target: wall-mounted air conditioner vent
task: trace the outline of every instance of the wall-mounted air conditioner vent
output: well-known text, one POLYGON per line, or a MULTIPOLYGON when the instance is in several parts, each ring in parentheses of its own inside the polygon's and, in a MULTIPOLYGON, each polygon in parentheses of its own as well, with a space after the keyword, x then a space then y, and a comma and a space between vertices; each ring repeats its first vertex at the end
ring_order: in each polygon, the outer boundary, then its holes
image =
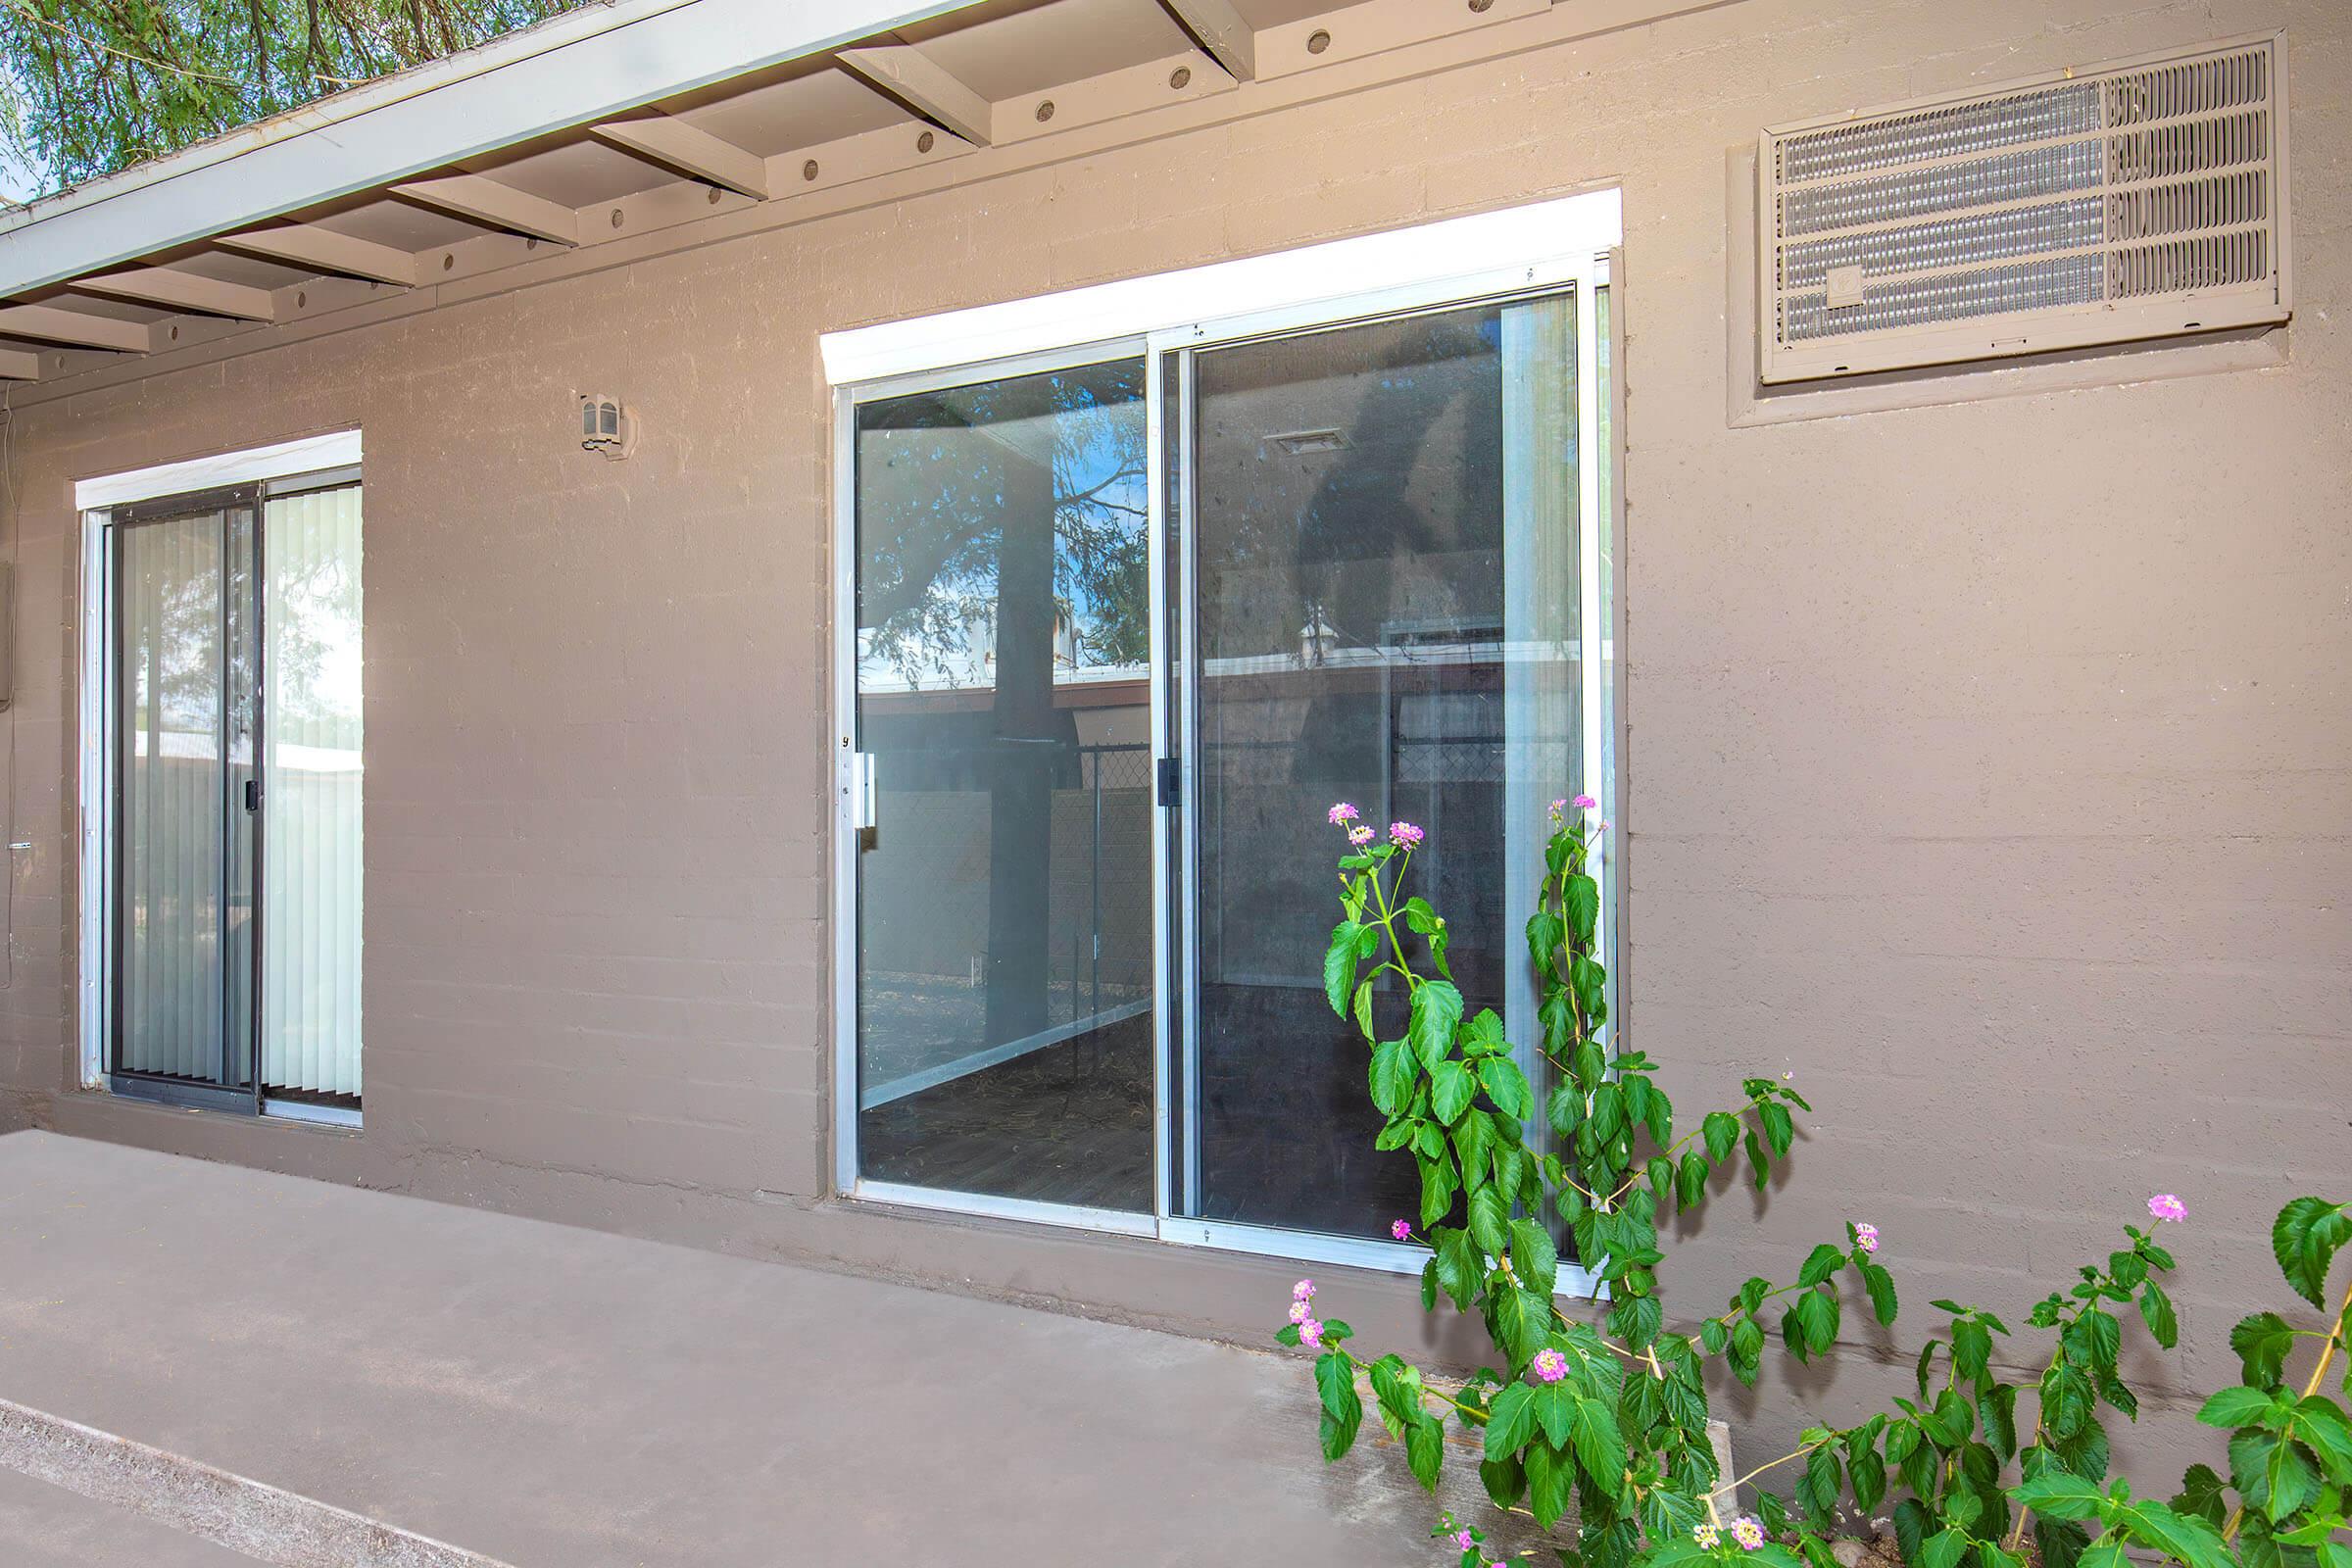
POLYGON ((2275 35, 1767 130, 1759 146, 1761 380, 1776 383, 2001 357, 2280 321, 2289 314, 2283 52, 2275 35))

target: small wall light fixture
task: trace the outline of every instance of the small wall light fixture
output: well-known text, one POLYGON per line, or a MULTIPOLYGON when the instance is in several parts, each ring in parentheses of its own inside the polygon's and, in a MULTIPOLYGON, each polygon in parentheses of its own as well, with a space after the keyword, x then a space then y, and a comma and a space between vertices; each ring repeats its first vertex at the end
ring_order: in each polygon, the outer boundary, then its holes
POLYGON ((629 411, 615 398, 603 394, 579 394, 580 416, 580 442, 582 449, 612 461, 624 459, 633 451, 635 440, 635 422, 629 411))

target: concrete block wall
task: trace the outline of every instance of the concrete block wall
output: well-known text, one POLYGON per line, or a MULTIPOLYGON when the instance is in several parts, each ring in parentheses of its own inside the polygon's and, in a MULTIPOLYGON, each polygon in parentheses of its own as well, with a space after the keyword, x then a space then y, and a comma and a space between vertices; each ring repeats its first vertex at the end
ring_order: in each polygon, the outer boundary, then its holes
MULTIPOLYGON (((1669 1259, 1669 1303, 1686 1319, 1716 1306, 1749 1273, 1784 1275, 1849 1217, 1879 1224, 1910 1308, 1892 1334, 1854 1330, 1838 1357, 1724 1398, 1743 1456, 1899 1388, 1938 1294, 2020 1309, 2167 1189, 2192 1206, 2177 1235, 2185 1353, 2160 1366, 2137 1449, 2172 1463, 2200 1441, 2180 1411, 2231 1370, 2226 1330, 2243 1309, 2284 1301, 2263 1238, 2272 1210, 2295 1192, 2352 1192, 2352 934, 2343 900, 2352 879, 2352 17, 2337 0, 1740 1, 1711 11, 1227 122, 22 407, 12 426, 21 665, 10 730, 17 837, 11 969, 0 999, 0 1118, 759 1255, 801 1258, 1250 1342, 1275 1325, 1294 1266, 1139 1243, 872 1211, 828 1201, 829 450, 817 333, 1621 182, 1626 195, 1629 1022, 1688 1113, 1730 1096, 1744 1073, 1794 1074, 1817 1103, 1786 1186, 1726 1190, 1669 1259), (168 1112, 74 1091, 76 477, 355 424, 368 445, 368 1120, 361 1136, 168 1112), (1739 155, 1764 123, 2283 25, 2294 94, 2298 318, 2259 364, 2172 351, 2112 357, 2081 387, 1982 372, 1922 384, 1909 408, 1734 424, 1739 155), (567 435, 572 388, 617 391, 643 420, 638 456, 616 466, 580 454, 567 435)), ((1368 1342, 1446 1355, 1469 1342, 1422 1319, 1404 1282, 1324 1273, 1368 1342)))

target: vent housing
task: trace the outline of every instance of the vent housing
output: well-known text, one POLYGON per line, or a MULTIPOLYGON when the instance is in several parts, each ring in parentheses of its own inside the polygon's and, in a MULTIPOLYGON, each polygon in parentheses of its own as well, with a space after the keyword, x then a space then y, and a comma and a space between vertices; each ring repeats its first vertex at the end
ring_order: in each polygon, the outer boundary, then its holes
POLYGON ((1981 93, 1927 99, 1764 130, 1759 147, 1760 379, 1769 384, 1976 361, 2282 321, 2290 316, 2285 91, 2281 38, 2275 34, 2020 81, 1981 93))

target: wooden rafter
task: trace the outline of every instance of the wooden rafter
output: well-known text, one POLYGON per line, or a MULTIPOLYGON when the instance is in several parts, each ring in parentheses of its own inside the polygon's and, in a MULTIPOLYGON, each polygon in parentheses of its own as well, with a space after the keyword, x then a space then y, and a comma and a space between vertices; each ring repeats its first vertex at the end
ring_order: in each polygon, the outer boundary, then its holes
POLYGON ((1256 69, 1254 29, 1229 0, 1159 0, 1163 7, 1224 70, 1240 81, 1253 80, 1256 69))
POLYGON ((49 342, 135 353, 151 352, 155 342, 151 325, 44 304, 0 307, 0 333, 49 342))
POLYGON ((270 290, 217 279, 177 270, 156 267, 77 280, 74 287, 86 292, 249 321, 266 322, 275 319, 275 302, 270 290))
POLYGON ((330 273, 406 287, 415 286, 419 275, 415 256, 409 252, 310 224, 297 224, 220 235, 212 242, 223 248, 330 273))
POLYGON ((658 116, 601 123, 592 127, 596 136, 656 164, 755 199, 764 199, 768 193, 765 160, 672 116, 658 116))
POLYGON ((842 50, 837 57, 841 64, 929 120, 976 146, 993 144, 993 107, 989 101, 910 45, 881 45, 842 50))
POLYGON ((393 185, 392 193, 487 226, 574 247, 581 239, 575 210, 481 175, 464 174, 393 185))

